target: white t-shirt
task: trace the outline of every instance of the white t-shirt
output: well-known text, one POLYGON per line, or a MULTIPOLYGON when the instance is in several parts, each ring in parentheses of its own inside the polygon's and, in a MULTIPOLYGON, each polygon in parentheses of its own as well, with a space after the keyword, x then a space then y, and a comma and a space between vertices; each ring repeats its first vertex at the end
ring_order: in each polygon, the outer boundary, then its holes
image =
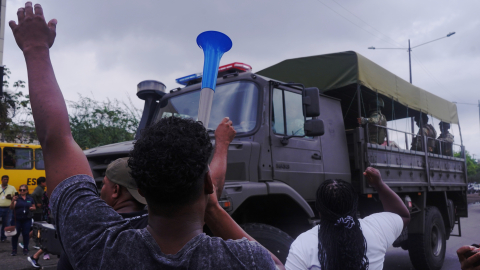
MULTIPOLYGON (((362 231, 367 243, 367 250, 366 255, 369 260, 369 270, 379 270, 383 269, 384 256, 388 247, 396 240, 403 230, 403 220, 399 215, 388 212, 383 212, 371 215, 359 220, 362 231)), ((321 269, 318 257, 318 225, 298 236, 296 240, 291 245, 285 266, 287 270, 302 270, 307 269, 312 270, 321 269)))

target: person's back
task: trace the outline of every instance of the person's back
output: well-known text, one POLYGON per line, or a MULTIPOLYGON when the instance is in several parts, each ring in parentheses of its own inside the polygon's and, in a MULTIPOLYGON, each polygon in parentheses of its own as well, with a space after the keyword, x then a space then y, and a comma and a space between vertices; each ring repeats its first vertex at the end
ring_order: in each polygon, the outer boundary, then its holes
POLYGON ((384 256, 387 249, 401 233, 403 228, 409 221, 409 213, 401 199, 382 182, 379 172, 372 168, 367 168, 366 173, 369 183, 378 190, 380 199, 384 206, 385 212, 373 214, 362 219, 357 219, 357 206, 358 198, 351 184, 341 180, 327 180, 322 183, 317 191, 316 207, 320 216, 320 224, 302 234, 292 243, 285 267, 290 270, 311 269, 346 270, 359 270, 363 269, 376 270, 383 269, 384 256))
MULTIPOLYGON (((377 213, 359 220, 361 230, 365 239, 366 245, 366 251, 365 256, 368 258, 369 270, 383 269, 384 256, 388 248, 395 240, 401 232, 402 228, 399 224, 399 216, 392 213, 377 213)), ((318 254, 318 232, 323 228, 319 225, 299 235, 292 245, 290 251, 294 250, 295 255, 303 259, 297 261, 290 257, 286 263, 286 269, 321 269, 318 254)), ((352 268, 355 269, 363 269, 361 268, 352 268)), ((352 249, 357 248, 352 246, 352 249)))
MULTIPOLYGON (((133 229, 129 221, 123 219, 98 196, 94 180, 88 175, 76 175, 65 180, 58 185, 51 197, 52 208, 60 237, 69 260, 77 269, 114 269, 118 268, 139 269, 147 269, 153 266, 164 269, 275 269, 274 265, 267 250, 257 243, 246 239, 234 240, 226 240, 216 237, 210 237, 202 233, 204 211, 206 196, 198 188, 203 186, 207 178, 206 163, 211 152, 210 138, 203 127, 194 121, 172 117, 164 119, 144 132, 144 136, 136 142, 130 162, 132 173, 140 190, 149 190, 144 194, 150 207, 149 224, 156 219, 171 218, 172 226, 163 223, 142 229, 133 229), (196 175, 191 171, 187 170, 180 160, 189 157, 193 168, 197 168, 196 174, 204 175, 197 181, 183 181, 185 174, 196 175), (182 233, 182 226, 187 228, 190 222, 201 230, 186 230, 182 233), (166 238, 165 244, 166 252, 159 245, 156 236, 162 239, 166 238), (194 146, 201 140, 204 144, 203 149, 194 146), (192 165, 202 161, 206 162, 202 167, 192 165), (165 207, 156 201, 169 202, 165 207), (191 216, 196 214, 201 215, 200 219, 191 216), (183 233, 186 237, 176 236, 176 234, 183 233), (182 134, 188 133, 183 141, 182 134), (184 220, 185 212, 190 214, 184 220), (154 232, 153 226, 160 229, 154 232), (203 201, 196 202, 195 197, 203 201), (152 178, 143 179, 147 175, 152 178)), ((218 202, 214 199, 213 204, 218 206, 218 202)))

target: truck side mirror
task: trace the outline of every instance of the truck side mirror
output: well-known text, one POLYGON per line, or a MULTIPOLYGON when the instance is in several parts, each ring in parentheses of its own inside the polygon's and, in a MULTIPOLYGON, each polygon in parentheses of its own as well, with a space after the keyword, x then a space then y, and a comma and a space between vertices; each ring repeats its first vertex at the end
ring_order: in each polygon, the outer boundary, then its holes
POLYGON ((304 126, 304 132, 306 136, 311 136, 309 137, 318 136, 322 136, 324 133, 324 124, 323 120, 319 119, 313 119, 305 121, 304 126))
POLYGON ((311 87, 309 88, 305 88, 302 93, 303 113, 305 117, 316 117, 320 115, 320 111, 319 100, 320 102, 319 93, 319 89, 315 87, 311 87))

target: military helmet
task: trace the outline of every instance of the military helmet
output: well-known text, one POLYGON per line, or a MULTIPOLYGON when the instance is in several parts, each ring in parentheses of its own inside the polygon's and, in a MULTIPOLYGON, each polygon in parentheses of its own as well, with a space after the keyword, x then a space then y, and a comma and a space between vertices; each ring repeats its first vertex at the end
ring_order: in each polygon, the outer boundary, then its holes
POLYGON ((384 108, 384 102, 382 98, 377 98, 369 101, 369 111, 373 111, 375 110, 384 108))
MULTIPOLYGON (((422 118, 422 122, 425 124, 428 123, 428 115, 424 113, 421 113, 422 118)), ((415 122, 418 122, 419 124, 420 120, 420 116, 418 113, 414 118, 415 122)))
POLYGON ((442 125, 444 129, 450 129, 451 126, 450 123, 448 123, 441 121, 439 124, 440 128, 442 128, 442 125))

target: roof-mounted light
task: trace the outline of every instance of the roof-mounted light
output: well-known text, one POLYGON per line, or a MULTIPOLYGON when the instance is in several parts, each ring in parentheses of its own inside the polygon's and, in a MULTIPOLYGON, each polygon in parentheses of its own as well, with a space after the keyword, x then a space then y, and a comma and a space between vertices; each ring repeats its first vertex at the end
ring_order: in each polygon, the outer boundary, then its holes
POLYGON ((203 75, 202 73, 196 73, 194 74, 193 74, 176 79, 176 82, 179 84, 184 85, 188 85, 190 81, 198 80, 198 82, 200 82, 203 75))
POLYGON ((251 71, 252 69, 253 68, 249 65, 244 63, 237 62, 235 62, 230 64, 224 65, 219 67, 219 72, 228 71, 237 71, 242 72, 251 71))
MULTIPOLYGON (((249 65, 244 63, 237 62, 236 62, 221 66, 220 65, 218 72, 218 77, 224 76, 225 74, 234 73, 250 72, 253 68, 249 65)), ((201 73, 197 73, 193 74, 176 79, 176 83, 187 86, 193 84, 198 83, 202 81, 203 74, 201 73)))

